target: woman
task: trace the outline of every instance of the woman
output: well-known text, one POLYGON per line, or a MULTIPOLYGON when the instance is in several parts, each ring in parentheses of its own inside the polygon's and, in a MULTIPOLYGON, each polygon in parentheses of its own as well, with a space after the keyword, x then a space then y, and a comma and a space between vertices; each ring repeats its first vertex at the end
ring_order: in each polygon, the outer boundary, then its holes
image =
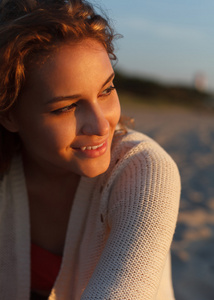
POLYGON ((1 300, 54 299, 165 299, 173 299, 170 275, 169 251, 177 217, 180 187, 179 177, 176 165, 161 147, 145 135, 129 130, 124 130, 120 124, 120 107, 118 97, 113 83, 114 75, 111 60, 115 59, 113 43, 114 33, 106 19, 97 14, 86 1, 10 0, 1 1, 0 54, 1 69, 0 74, 1 172, 2 176, 0 190, 0 296, 1 300))

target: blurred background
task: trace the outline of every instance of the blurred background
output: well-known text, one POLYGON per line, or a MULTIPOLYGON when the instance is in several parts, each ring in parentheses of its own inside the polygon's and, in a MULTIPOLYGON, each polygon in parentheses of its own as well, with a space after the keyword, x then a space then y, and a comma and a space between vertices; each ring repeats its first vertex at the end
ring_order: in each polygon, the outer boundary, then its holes
POLYGON ((118 61, 115 67, 117 74, 115 82, 121 101, 123 114, 135 118, 135 129, 148 134, 167 150, 176 162, 180 170, 182 185, 181 203, 177 226, 172 246, 172 254, 173 280, 176 300, 214 300, 214 119, 214 0, 182 0, 176 1, 164 0, 160 1, 142 0, 97 0, 93 2, 101 6, 111 18, 117 31, 124 36, 116 42, 118 61))

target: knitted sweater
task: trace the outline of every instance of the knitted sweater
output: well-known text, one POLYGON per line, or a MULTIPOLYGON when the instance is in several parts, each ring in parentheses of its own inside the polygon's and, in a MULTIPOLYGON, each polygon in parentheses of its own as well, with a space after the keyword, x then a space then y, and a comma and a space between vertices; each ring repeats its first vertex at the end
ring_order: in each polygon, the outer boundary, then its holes
MULTIPOLYGON (((180 180, 176 165, 166 152, 155 142, 143 134, 134 131, 130 131, 122 136, 116 135, 113 142, 111 163, 107 171, 103 174, 94 178, 82 177, 76 192, 69 220, 61 268, 51 293, 49 300, 121 299, 168 300, 174 299, 170 276, 169 250, 175 228, 178 210, 180 187, 180 180)), ((30 229, 28 201, 21 158, 17 156, 13 161, 9 173, 5 175, 0 184, 0 300, 28 300, 30 296, 30 229)))

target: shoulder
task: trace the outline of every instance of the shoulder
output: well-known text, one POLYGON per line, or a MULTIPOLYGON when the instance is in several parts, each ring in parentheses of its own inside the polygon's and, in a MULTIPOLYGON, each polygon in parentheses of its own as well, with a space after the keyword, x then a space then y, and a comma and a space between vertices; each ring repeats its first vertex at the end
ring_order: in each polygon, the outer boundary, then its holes
POLYGON ((164 207, 168 207, 172 205, 178 207, 180 192, 180 175, 176 164, 167 152, 157 143, 154 140, 143 134, 135 131, 130 130, 123 136, 115 138, 112 149, 112 159, 110 167, 108 171, 107 177, 105 182, 107 182, 106 197, 108 193, 109 204, 109 208, 112 208, 129 203, 137 207, 144 205, 148 200, 149 206, 152 202, 158 208, 162 203, 164 207))
POLYGON ((155 169, 156 171, 160 168, 164 167, 164 165, 168 168, 171 164, 171 167, 177 170, 177 167, 175 163, 168 153, 156 142, 145 134, 129 129, 127 133, 121 136, 116 136, 113 142, 112 151, 112 162, 110 166, 111 170, 115 164, 118 163, 121 165, 120 169, 131 167, 135 168, 135 162, 139 164, 143 167, 143 171, 151 166, 156 167, 155 169))

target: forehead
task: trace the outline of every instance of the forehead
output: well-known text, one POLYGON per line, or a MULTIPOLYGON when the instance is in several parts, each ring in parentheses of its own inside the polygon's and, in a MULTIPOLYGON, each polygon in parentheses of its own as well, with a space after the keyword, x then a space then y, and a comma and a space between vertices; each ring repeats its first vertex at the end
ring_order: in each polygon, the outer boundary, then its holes
POLYGON ((113 69, 107 51, 101 43, 93 40, 85 40, 76 44, 70 43, 60 46, 57 50, 52 52, 41 64, 40 60, 28 70, 25 84, 20 94, 19 101, 19 106, 23 106, 27 109, 31 108, 33 111, 37 109, 42 109, 43 106, 50 102, 51 99, 59 97, 66 97, 72 95, 80 95, 83 97, 87 98, 98 93, 109 76, 113 73, 113 69))
POLYGON ((35 83, 39 81, 48 85, 54 82, 58 83, 69 78, 69 82, 72 79, 74 83, 78 80, 84 80, 85 77, 89 80, 94 78, 102 80, 106 79, 107 75, 112 72, 112 66, 108 54, 106 50, 102 44, 96 41, 91 39, 87 39, 77 43, 69 43, 61 45, 44 58, 38 59, 38 61, 29 68, 27 73, 26 80, 26 86, 31 87, 35 83))

